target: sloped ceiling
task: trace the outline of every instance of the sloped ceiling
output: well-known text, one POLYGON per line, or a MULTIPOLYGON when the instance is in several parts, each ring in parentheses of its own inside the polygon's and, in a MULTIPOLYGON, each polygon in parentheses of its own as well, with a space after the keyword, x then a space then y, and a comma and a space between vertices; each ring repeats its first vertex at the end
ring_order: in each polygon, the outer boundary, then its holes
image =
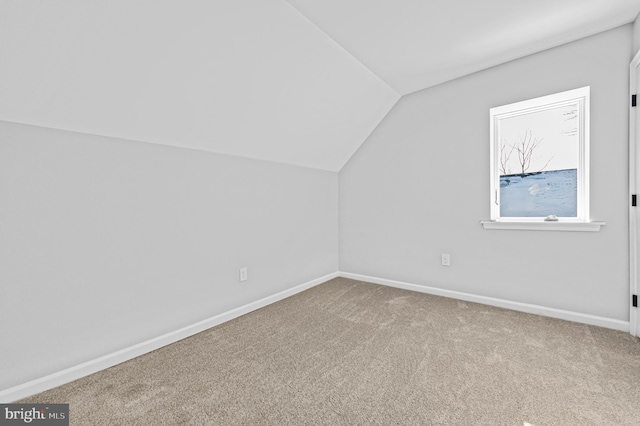
POLYGON ((189 148, 335 171, 339 171, 402 95, 506 61, 631 22, 640 9, 640 0, 342 0, 139 0, 79 1, 0 0, 0 120, 189 148))
POLYGON ((284 0, 119 0, 97 1, 64 0, 48 1, 15 0, 0 2, 0 120, 10 121, 134 140, 178 146, 336 171, 340 169, 400 97, 397 93, 349 54, 284 0))
POLYGON ((368 68, 403 95, 496 65, 626 24, 634 21, 640 9, 640 0, 372 0, 287 0, 368 68))

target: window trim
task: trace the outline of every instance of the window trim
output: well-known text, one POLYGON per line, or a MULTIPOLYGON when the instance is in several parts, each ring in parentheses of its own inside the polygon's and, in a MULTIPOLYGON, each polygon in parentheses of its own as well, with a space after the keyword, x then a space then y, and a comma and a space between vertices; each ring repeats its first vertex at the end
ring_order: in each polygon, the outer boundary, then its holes
POLYGON ((573 231, 596 232, 600 230, 606 223, 602 221, 578 222, 568 222, 564 221, 552 222, 536 221, 538 222, 506 221, 480 220, 481 223, 484 229, 495 230, 517 230, 548 231, 573 231))
POLYGON ((481 221, 485 229, 527 229, 597 231, 605 222, 591 222, 589 208, 589 140, 590 106, 590 86, 571 90, 501 106, 490 109, 490 198, 491 221, 481 221), (579 155, 577 191, 577 216, 573 218, 562 218, 557 222, 547 222, 541 217, 500 217, 500 195, 499 148, 500 144, 499 125, 499 120, 511 117, 576 103, 578 104, 579 155))

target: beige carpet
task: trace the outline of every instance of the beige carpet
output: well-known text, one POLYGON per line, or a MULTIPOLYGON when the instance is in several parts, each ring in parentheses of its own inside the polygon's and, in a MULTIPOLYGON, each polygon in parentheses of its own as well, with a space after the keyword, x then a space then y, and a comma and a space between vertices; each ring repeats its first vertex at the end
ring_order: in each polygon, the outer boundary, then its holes
POLYGON ((626 333, 344 279, 336 279, 147 355, 27 399, 22 402, 70 403, 71 424, 76 425, 313 425, 640 425, 640 341, 626 333))

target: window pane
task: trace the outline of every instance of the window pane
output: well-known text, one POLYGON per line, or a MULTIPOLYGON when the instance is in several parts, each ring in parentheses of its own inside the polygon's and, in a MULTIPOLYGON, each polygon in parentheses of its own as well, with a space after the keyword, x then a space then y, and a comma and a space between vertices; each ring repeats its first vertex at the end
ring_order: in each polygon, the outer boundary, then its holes
POLYGON ((562 217, 577 217, 577 201, 579 150, 579 103, 572 103, 501 118, 499 122, 499 140, 500 217, 545 217, 551 215, 562 217))

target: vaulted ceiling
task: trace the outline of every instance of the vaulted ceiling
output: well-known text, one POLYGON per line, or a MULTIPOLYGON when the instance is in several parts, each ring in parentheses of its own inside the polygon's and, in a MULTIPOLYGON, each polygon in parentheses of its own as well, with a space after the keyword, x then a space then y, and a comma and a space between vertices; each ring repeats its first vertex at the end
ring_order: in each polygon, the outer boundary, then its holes
POLYGON ((0 0, 0 120, 189 148, 335 171, 340 170, 401 96, 476 71, 631 22, 640 10, 640 0, 193 0, 112 0, 101 2, 76 1, 0 0))

